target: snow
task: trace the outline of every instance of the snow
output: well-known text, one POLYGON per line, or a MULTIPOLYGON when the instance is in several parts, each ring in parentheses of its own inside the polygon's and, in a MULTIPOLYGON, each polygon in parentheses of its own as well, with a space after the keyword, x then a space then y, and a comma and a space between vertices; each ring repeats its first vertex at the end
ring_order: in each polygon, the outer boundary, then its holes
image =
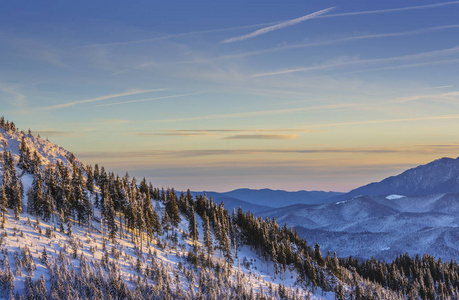
POLYGON ((386 199, 389 200, 393 200, 400 199, 406 197, 406 196, 394 194, 386 196, 386 199))

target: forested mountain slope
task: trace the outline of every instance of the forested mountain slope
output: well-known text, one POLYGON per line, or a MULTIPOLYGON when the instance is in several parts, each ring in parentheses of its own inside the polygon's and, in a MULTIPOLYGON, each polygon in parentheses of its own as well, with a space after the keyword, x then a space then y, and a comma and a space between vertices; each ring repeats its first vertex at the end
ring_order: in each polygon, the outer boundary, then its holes
POLYGON ((306 298, 371 299, 431 298, 436 295, 441 298, 457 298, 459 285, 458 264, 452 261, 443 263, 429 256, 411 258, 405 255, 390 263, 371 260, 359 262, 352 258, 340 258, 332 254, 322 255, 319 243, 312 247, 293 228, 278 225, 275 219, 263 219, 241 209, 231 212, 202 195, 192 196, 190 192, 178 193, 173 189, 164 189, 126 175, 120 176, 108 171, 102 166, 84 166, 70 153, 29 134, 19 132, 16 127, 4 121, 0 123, 2 139, 7 141, 1 151, 2 179, 0 189, 0 297, 24 299, 300 299, 306 298), (19 146, 16 142, 25 140, 29 136, 32 142, 19 146), (40 153, 43 148, 55 150, 40 153))

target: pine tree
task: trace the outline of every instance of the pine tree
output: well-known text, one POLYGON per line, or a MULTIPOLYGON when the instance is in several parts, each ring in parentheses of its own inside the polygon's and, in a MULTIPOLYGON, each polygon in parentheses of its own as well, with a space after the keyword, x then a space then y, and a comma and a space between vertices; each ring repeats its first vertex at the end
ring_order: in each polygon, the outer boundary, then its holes
POLYGON ((19 147, 20 155, 18 165, 19 168, 25 172, 31 173, 31 167, 30 150, 27 145, 25 140, 25 136, 22 136, 21 143, 19 147))
POLYGON ((171 224, 175 227, 177 227, 181 220, 177 201, 177 197, 174 190, 172 189, 173 190, 168 190, 167 195, 166 210, 168 214, 171 221, 171 224))
POLYGON ((319 266, 324 267, 325 265, 325 261, 321 253, 319 244, 317 243, 316 242, 314 249, 314 257, 319 266))
POLYGON ((73 170, 72 183, 71 204, 74 212, 76 212, 79 224, 82 222, 89 222, 89 219, 92 214, 91 205, 88 198, 84 184, 83 176, 80 168, 74 165, 73 170))
POLYGON ((4 187, 3 188, 3 184, 0 188, 0 211, 2 215, 2 228, 3 228, 5 221, 5 213, 7 213, 8 212, 7 207, 8 203, 8 199, 7 199, 4 187))
POLYGON ((163 230, 167 235, 170 228, 170 222, 171 222, 168 214, 166 210, 164 213, 164 215, 161 221, 161 225, 163 230))
POLYGON ((41 173, 42 172, 38 171, 34 173, 34 177, 31 188, 29 189, 28 196, 28 204, 27 208, 29 213, 35 215, 40 216, 40 218, 43 214, 44 198, 42 186, 43 184, 42 180, 41 173))
POLYGON ((105 204, 104 213, 104 223, 106 224, 108 231, 109 238, 110 238, 113 242, 115 238, 118 230, 118 227, 115 220, 116 217, 113 203, 109 197, 107 197, 104 203, 105 204))
POLYGON ((204 241, 204 245, 206 249, 209 256, 211 256, 213 253, 213 243, 211 230, 209 222, 209 220, 206 213, 205 212, 202 218, 203 220, 203 224, 202 224, 204 231, 204 238, 203 236, 204 241))
POLYGON ((3 172, 3 176, 2 185, 5 190, 6 196, 8 200, 8 207, 13 208, 15 212, 22 213, 22 208, 23 186, 21 181, 17 174, 15 164, 13 159, 12 154, 7 148, 7 142, 4 145, 4 151, 2 157, 3 172))
POLYGON ((44 275, 42 274, 39 280, 35 283, 34 292, 34 299, 40 300, 44 300, 47 299, 47 291, 45 283, 44 275))
POLYGON ((43 205, 42 210, 42 217, 44 221, 49 221, 53 212, 54 206, 52 197, 50 193, 46 193, 44 197, 43 205))
POLYGON ((189 224, 189 232, 190 236, 194 243, 199 237, 199 233, 197 227, 196 221, 195 212, 193 207, 191 207, 190 217, 189 224))

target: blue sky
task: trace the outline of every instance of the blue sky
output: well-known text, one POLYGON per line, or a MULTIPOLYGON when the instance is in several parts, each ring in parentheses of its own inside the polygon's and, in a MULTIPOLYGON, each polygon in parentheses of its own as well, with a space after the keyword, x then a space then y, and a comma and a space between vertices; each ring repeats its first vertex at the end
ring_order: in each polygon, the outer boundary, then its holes
POLYGON ((459 1, 134 1, 39 1, 3 1, 0 5, 0 113, 23 129, 31 128, 52 141, 72 151, 86 163, 98 163, 113 171, 146 178, 156 185, 198 190, 228 190, 240 187, 285 189, 289 190, 312 189, 345 191, 443 156, 457 157, 459 152, 459 71, 459 1))

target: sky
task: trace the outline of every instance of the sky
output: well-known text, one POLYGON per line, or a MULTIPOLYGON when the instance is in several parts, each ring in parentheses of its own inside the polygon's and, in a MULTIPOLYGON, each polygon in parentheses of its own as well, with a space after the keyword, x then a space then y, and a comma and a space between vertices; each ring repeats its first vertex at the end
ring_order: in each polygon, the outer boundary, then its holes
POLYGON ((24 130, 28 129, 71 151, 86 164, 98 164, 113 172, 147 179, 156 186, 173 187, 177 189, 226 191, 238 188, 265 188, 291 190, 347 191, 441 157, 459 157, 459 1, 426 1, 422 0, 386 1, 293 1, 219 1, 145 1, 72 1, 0 1, 0 114, 24 130))

